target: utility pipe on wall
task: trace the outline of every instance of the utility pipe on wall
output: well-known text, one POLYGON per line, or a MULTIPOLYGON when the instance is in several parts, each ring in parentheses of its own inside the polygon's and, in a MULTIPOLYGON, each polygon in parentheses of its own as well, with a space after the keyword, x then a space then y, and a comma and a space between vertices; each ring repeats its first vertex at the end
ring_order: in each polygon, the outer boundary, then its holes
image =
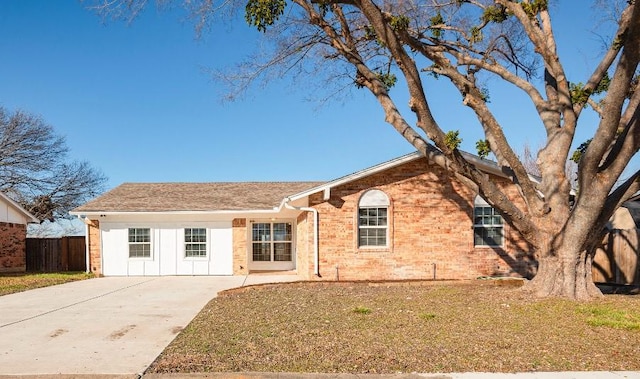
POLYGON ((319 256, 318 252, 319 248, 318 243, 318 233, 319 229, 318 220, 318 212, 315 208, 309 207, 299 207, 288 204, 291 200, 290 198, 286 198, 284 202, 285 208, 293 210, 312 212, 314 217, 314 274, 319 277, 320 276, 319 271, 319 256))
POLYGON ((90 230, 89 228, 89 224, 86 218, 84 218, 79 215, 77 216, 85 225, 85 260, 86 268, 85 272, 88 274, 92 272, 91 270, 90 253, 90 245, 89 234, 90 230))

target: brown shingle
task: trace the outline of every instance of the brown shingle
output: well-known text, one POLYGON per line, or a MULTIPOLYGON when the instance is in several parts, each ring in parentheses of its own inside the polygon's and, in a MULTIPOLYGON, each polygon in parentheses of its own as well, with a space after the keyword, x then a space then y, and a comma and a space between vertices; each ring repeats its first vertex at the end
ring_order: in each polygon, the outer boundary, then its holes
POLYGON ((73 212, 149 212, 182 211, 259 210, 271 209, 278 206, 285 197, 322 184, 321 182, 229 182, 227 183, 124 183, 99 197, 73 210, 73 212))

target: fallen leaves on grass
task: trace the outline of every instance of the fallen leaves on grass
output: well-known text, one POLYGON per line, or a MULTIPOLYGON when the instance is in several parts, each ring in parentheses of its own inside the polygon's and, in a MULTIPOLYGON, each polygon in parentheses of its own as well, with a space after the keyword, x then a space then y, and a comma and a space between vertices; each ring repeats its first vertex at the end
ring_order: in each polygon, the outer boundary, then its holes
MULTIPOLYGON (((391 284, 343 283, 301 283, 252 288, 227 294, 212 300, 151 366, 150 372, 228 372, 247 371, 270 372, 386 373, 407 372, 458 372, 477 371, 500 372, 531 371, 640 370, 640 331, 594 325, 588 321, 592 314, 584 311, 584 304, 560 299, 534 300, 519 290, 490 281, 475 281, 460 283, 391 284)), ((592 302, 588 306, 612 308, 637 318, 640 314, 640 297, 612 295, 592 302)))

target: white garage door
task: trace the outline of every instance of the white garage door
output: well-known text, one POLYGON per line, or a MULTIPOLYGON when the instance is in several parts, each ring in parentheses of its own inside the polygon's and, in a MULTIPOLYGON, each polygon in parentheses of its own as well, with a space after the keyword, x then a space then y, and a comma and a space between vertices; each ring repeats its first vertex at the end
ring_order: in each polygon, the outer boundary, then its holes
POLYGON ((107 276, 146 276, 169 275, 233 275, 232 234, 231 222, 209 222, 211 223, 175 224, 101 224, 102 236, 103 273, 107 276))

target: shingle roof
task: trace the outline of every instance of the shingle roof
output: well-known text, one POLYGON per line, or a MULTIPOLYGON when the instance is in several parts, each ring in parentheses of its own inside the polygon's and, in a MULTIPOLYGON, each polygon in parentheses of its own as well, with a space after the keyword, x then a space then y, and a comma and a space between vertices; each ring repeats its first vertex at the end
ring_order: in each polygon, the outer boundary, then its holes
POLYGON ((99 197, 73 210, 72 213, 93 212, 160 212, 183 211, 262 210, 272 209, 278 206, 286 196, 317 186, 322 182, 221 182, 217 183, 124 183, 99 197))

